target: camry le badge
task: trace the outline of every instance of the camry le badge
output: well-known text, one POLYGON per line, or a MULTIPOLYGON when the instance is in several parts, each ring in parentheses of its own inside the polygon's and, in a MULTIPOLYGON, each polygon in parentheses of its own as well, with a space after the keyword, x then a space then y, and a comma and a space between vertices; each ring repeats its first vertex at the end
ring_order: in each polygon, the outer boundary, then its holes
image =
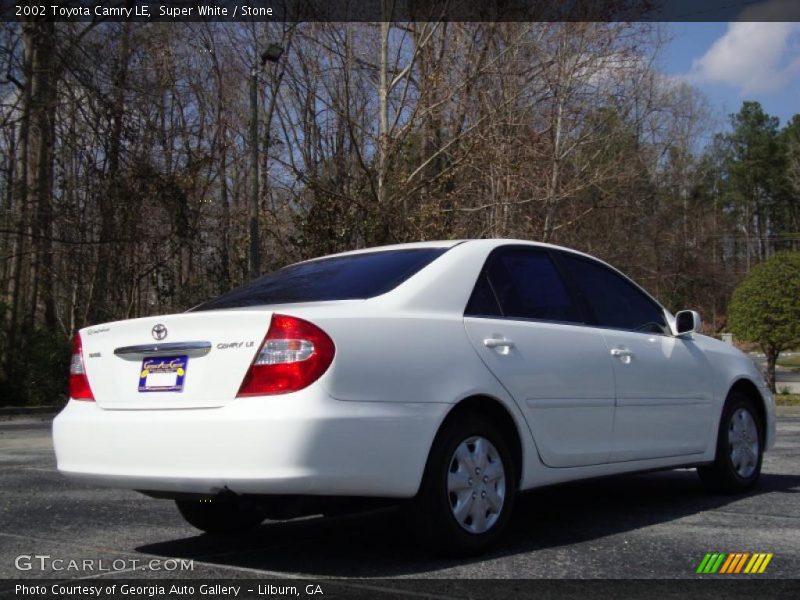
POLYGON ((164 340, 167 336, 168 331, 164 324, 156 324, 151 331, 153 338, 158 341, 164 340))

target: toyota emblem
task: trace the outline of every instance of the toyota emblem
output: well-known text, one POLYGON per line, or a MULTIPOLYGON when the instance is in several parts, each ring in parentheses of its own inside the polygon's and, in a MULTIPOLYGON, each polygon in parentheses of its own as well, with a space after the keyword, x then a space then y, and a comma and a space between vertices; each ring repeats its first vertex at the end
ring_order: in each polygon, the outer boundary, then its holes
POLYGON ((160 341, 166 338, 168 332, 166 327, 162 324, 156 324, 151 331, 152 335, 155 340, 160 341))

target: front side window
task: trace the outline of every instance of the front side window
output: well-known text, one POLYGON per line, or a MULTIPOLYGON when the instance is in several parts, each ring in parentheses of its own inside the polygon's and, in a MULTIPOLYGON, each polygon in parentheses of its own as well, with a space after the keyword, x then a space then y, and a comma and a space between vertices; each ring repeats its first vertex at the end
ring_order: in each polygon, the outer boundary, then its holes
POLYGON ((447 248, 418 248, 416 249, 390 250, 355 254, 309 261, 288 266, 262 277, 193 308, 194 311, 234 308, 274 304, 370 298, 390 291, 405 281, 446 252, 447 248))
POLYGON ((467 309, 468 314, 492 314, 491 310, 496 302, 503 317, 567 322, 581 322, 579 314, 557 269, 547 251, 524 248, 506 248, 495 252, 489 259, 486 269, 477 283, 476 287, 467 309), (476 307, 482 307, 481 311, 469 312, 476 307))
POLYGON ((665 334, 669 332, 663 310, 624 277, 596 261, 565 253, 560 255, 559 260, 569 272, 577 288, 578 293, 582 296, 595 317, 597 326, 651 333, 665 334))

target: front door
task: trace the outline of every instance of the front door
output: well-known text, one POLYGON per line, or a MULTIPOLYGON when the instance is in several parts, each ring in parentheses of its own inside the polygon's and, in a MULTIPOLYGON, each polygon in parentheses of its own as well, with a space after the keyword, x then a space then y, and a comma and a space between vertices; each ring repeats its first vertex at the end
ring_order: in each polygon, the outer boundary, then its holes
POLYGON ((597 261, 564 253, 559 255, 559 261, 568 272, 579 293, 587 304, 605 341, 614 369, 616 404, 611 462, 697 454, 706 451, 713 417, 712 405, 713 391, 709 365, 704 353, 697 348, 693 340, 673 336, 666 321, 664 309, 626 278, 597 261))

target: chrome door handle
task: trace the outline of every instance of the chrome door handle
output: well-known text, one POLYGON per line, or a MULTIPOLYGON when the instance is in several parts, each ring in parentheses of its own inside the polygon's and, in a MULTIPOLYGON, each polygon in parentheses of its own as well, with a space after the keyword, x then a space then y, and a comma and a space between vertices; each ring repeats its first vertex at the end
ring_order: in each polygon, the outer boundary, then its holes
POLYGON ((618 357, 625 356, 633 356, 634 353, 630 350, 629 349, 625 349, 615 348, 610 351, 612 356, 618 357))
POLYGON ((488 348, 507 348, 509 349, 514 347, 514 342, 511 340, 503 338, 488 338, 483 340, 484 345, 488 348))
POLYGON ((610 355, 618 359, 622 364, 627 365, 631 363, 633 358, 634 354, 630 349, 622 347, 624 348, 614 348, 610 350, 610 355))

